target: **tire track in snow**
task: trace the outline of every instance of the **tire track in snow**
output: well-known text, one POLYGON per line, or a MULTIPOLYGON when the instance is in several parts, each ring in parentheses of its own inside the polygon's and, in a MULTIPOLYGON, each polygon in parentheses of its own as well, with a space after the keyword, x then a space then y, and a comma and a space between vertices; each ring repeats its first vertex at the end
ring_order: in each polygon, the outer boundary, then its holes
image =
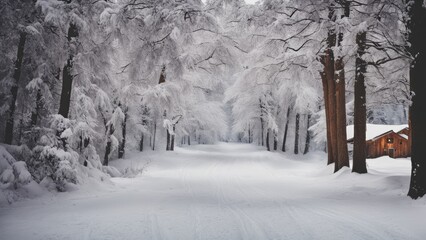
POLYGON ((151 235, 150 239, 157 240, 165 240, 165 239, 162 233, 162 229, 160 227, 158 221, 158 216, 153 214, 149 214, 148 219, 148 220, 150 227, 150 235, 151 235))
POLYGON ((396 239, 394 240, 403 239, 413 239, 408 232, 402 231, 399 227, 395 226, 391 226, 375 221, 369 220, 365 218, 357 218, 334 210, 316 207, 316 208, 297 207, 297 214, 299 214, 301 218, 306 219, 311 222, 313 217, 332 222, 334 226, 339 226, 339 231, 342 232, 343 237, 348 235, 348 233, 352 233, 352 235, 357 237, 357 239, 396 239), (300 210, 303 209, 303 212, 300 210), (311 217, 305 216, 307 215, 311 217))
POLYGON ((241 204, 232 200, 231 195, 235 195, 237 191, 239 194, 239 198, 243 199, 243 201, 248 202, 248 196, 241 191, 241 185, 238 183, 235 170, 236 170, 235 165, 236 165, 231 156, 230 156, 225 160, 229 161, 233 161, 231 166, 227 166, 226 171, 225 170, 226 176, 222 179, 226 181, 226 184, 217 182, 217 186, 220 192, 219 196, 223 204, 224 208, 230 212, 238 222, 238 227, 241 233, 240 232, 241 239, 271 239, 266 233, 260 226, 260 224, 247 214, 247 212, 240 207, 241 204), (225 194, 225 187, 231 189, 227 191, 231 194, 225 194))
MULTIPOLYGON (((306 231, 306 227, 302 225, 302 222, 293 214, 292 207, 275 200, 273 200, 271 206, 268 206, 272 209, 277 208, 281 214, 280 222, 286 221, 286 224, 283 223, 281 228, 278 228, 271 223, 271 219, 265 219, 265 216, 250 217, 257 225, 261 226, 265 235, 270 239, 293 239, 297 235, 298 237, 302 233, 303 236, 302 239, 314 239, 312 235, 306 231), (278 229, 284 229, 292 230, 292 234, 288 231, 280 232, 275 231, 278 229)), ((247 192, 254 193, 257 197, 257 199, 261 199, 262 196, 264 200, 270 195, 260 190, 263 188, 253 185, 255 184, 247 184, 241 174, 237 175, 237 171, 234 179, 237 186, 242 195, 243 195, 246 202, 249 206, 253 206, 257 203, 249 199, 252 199, 247 192)), ((252 156, 246 156, 250 161, 250 165, 257 166, 258 164, 252 156)), ((278 177, 278 175, 272 171, 268 173, 275 176, 273 177, 278 177)), ((247 211, 245 213, 249 218, 247 211)))
POLYGON ((193 235, 192 239, 196 240, 200 239, 199 227, 200 223, 200 212, 201 212, 194 202, 196 202, 196 198, 193 189, 190 184, 187 180, 188 176, 188 168, 190 164, 190 162, 183 167, 180 168, 180 178, 183 186, 189 196, 191 196, 192 200, 190 203, 189 210, 191 214, 190 214, 195 220, 193 223, 193 235))

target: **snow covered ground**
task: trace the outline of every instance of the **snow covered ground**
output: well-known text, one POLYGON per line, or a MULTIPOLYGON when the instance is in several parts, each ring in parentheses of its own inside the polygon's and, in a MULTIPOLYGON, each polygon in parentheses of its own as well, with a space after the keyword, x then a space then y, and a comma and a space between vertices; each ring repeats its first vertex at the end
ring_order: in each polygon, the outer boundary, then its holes
POLYGON ((352 174, 348 168, 332 175, 333 167, 325 167, 326 154, 317 152, 304 156, 269 152, 252 145, 223 143, 216 145, 207 145, 177 148, 175 152, 134 154, 127 159, 111 163, 119 168, 127 170, 129 178, 112 178, 113 184, 100 186, 86 185, 78 191, 46 195, 32 200, 24 200, 0 207, 0 239, 8 240, 19 239, 177 239, 187 240, 192 239, 292 239, 425 239, 426 231, 424 220, 426 213, 426 199, 414 201, 406 197, 409 181, 410 163, 408 159, 390 159, 386 157, 367 161, 370 173, 364 175, 352 174))

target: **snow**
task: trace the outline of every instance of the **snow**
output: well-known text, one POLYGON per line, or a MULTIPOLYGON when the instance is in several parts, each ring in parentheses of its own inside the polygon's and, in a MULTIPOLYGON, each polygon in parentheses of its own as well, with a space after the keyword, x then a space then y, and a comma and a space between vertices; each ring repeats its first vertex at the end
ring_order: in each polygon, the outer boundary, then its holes
POLYGON ((73 134, 72 130, 69 128, 68 128, 62 132, 60 136, 60 138, 68 138, 72 136, 73 134))
MULTIPOLYGON (((371 124, 367 124, 366 140, 370 140, 382 134, 392 130, 396 133, 405 128, 409 126, 405 124, 403 125, 389 125, 371 124)), ((347 139, 349 139, 353 138, 354 134, 354 125, 348 125, 347 128, 347 139)))
POLYGON ((336 239, 423 239, 426 234, 423 218, 426 213, 426 201, 422 199, 414 201, 407 197, 410 169, 410 159, 392 159, 385 157, 368 160, 369 174, 352 174, 348 167, 333 175, 333 166, 325 166, 326 153, 318 152, 297 156, 289 154, 267 152, 258 146, 232 143, 221 143, 216 145, 201 145, 184 148, 176 148, 176 152, 159 152, 129 153, 127 159, 111 161, 111 165, 122 171, 127 168, 137 174, 130 178, 111 178, 115 185, 96 185, 88 183, 77 191, 51 194, 36 199, 20 201, 0 207, 0 225, 1 239, 183 239, 336 239))
POLYGON ((25 162, 21 161, 17 161, 19 162, 15 162, 12 166, 14 175, 15 175, 17 179, 16 179, 19 183, 24 185, 30 183, 32 180, 33 182, 31 174, 29 173, 25 162))
MULTIPOLYGON (((31 175, 28 171, 26 163, 23 161, 18 161, 6 150, 5 146, 0 146, 0 206, 9 204, 16 201, 20 199, 24 199, 37 197, 43 195, 44 192, 42 188, 33 180, 31 175)), ((22 147, 15 147, 7 146, 12 150, 18 150, 22 147)))
POLYGON ((400 136, 408 140, 408 135, 404 134, 399 134, 400 136))

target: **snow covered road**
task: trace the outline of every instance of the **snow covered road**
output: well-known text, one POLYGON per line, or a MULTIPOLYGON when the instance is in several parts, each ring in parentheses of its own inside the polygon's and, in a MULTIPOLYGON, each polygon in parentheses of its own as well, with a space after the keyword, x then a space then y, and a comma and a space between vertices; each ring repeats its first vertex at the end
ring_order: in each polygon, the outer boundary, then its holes
POLYGON ((361 175, 353 174, 347 169, 332 175, 332 168, 324 166, 325 155, 319 152, 298 158, 290 154, 271 153, 251 145, 222 143, 217 145, 194 146, 156 155, 135 155, 125 162, 133 166, 142 165, 149 159, 151 163, 144 173, 134 178, 115 178, 110 186, 92 186, 74 192, 57 194, 19 202, 0 208, 0 239, 160 239, 181 240, 198 239, 292 239, 426 239, 425 221, 426 200, 413 201, 405 196, 408 187, 410 164, 407 159, 393 160, 385 158, 368 161, 370 174, 361 175))

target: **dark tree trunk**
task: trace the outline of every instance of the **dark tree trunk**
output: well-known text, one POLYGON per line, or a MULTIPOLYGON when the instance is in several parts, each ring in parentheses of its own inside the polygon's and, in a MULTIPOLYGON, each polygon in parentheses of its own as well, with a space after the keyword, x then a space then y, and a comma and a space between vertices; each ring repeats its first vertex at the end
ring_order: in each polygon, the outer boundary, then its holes
MULTIPOLYGON (((59 110, 59 114, 63 116, 64 118, 68 118, 70 106, 72 88, 73 78, 74 76, 72 75, 73 63, 74 56, 71 52, 70 55, 64 68, 63 73, 62 86, 60 102, 59 110)), ((78 37, 78 30, 76 25, 72 23, 71 23, 68 30, 68 42, 71 43, 72 39, 78 37)))
POLYGON ((274 151, 276 151, 278 147, 278 139, 277 134, 278 133, 274 132, 274 151))
POLYGON ((349 167, 349 161, 347 144, 346 123, 346 112, 345 89, 345 80, 343 60, 339 58, 336 62, 336 67, 335 69, 338 74, 337 75, 338 81, 336 85, 336 122, 337 128, 336 126, 337 148, 337 160, 335 163, 335 173, 339 170, 344 167, 349 167))
POLYGON ((105 152, 103 165, 106 166, 108 166, 109 162, 109 157, 111 153, 112 147, 112 142, 111 137, 115 130, 114 126, 112 124, 108 124, 110 125, 107 125, 107 143, 105 152))
POLYGON ((79 139, 80 141, 78 145, 80 153, 82 153, 83 147, 83 138, 80 134, 79 139))
POLYGON ((166 145, 167 143, 166 147, 166 151, 169 151, 170 149, 170 139, 171 137, 168 129, 166 129, 166 134, 167 134, 166 138, 167 140, 166 145))
MULTIPOLYGON (((174 135, 171 135, 170 150, 173 151, 174 151, 175 137, 175 135, 176 134, 172 134, 174 135)), ((173 126, 173 130, 174 132, 175 133, 175 126, 173 126)))
POLYGON ((264 146, 264 122, 263 115, 264 117, 263 113, 264 111, 262 102, 259 98, 260 108, 260 114, 261 130, 261 145, 264 146))
POLYGON ((248 126, 248 143, 251 143, 251 128, 249 123, 248 126))
POLYGON ((59 112, 60 116, 61 114, 64 118, 68 118, 69 111, 70 105, 71 94, 73 77, 71 73, 72 68, 73 64, 72 62, 72 58, 70 57, 67 61, 67 63, 63 71, 63 78, 61 94, 59 112))
POLYGON ((35 108, 32 112, 31 117, 31 125, 32 127, 36 126, 39 118, 40 113, 42 106, 42 96, 41 91, 39 88, 37 91, 36 99, 36 103, 35 108))
POLYGON ((299 152, 299 129, 300 115, 298 112, 296 115, 295 137, 294 150, 294 154, 298 154, 299 152))
POLYGON ((327 139, 328 153, 329 158, 328 161, 328 165, 336 162, 338 157, 337 154, 337 128, 336 105, 336 84, 334 78, 334 72, 335 70, 334 65, 335 61, 334 58, 334 54, 331 49, 328 49, 326 55, 326 67, 325 65, 326 71, 326 83, 328 92, 326 98, 328 101, 325 106, 325 110, 328 115, 327 125, 329 128, 327 132, 329 133, 329 138, 327 139))
POLYGON ((153 139, 152 144, 152 149, 154 152, 155 148, 156 136, 156 123, 154 123, 153 139))
POLYGON ((112 143, 111 140, 108 140, 106 147, 104 158, 104 162, 103 163, 104 166, 108 166, 109 162, 109 156, 111 152, 111 147, 112 143))
POLYGON ((7 114, 5 133, 4 138, 4 142, 7 144, 12 144, 13 139, 14 123, 14 116, 16 107, 16 103, 18 91, 18 83, 19 83, 22 71, 22 64, 24 56, 24 52, 26 39, 26 33, 21 32, 20 36, 17 54, 17 58, 15 62, 15 67, 13 76, 14 82, 11 88, 11 96, 8 113, 7 114))
MULTIPOLYGON (((335 95, 336 99, 336 126, 337 148, 337 160, 335 163, 335 172, 339 171, 342 167, 349 167, 349 160, 347 143, 346 122, 346 116, 345 77, 344 65, 343 56, 339 56, 335 61, 335 73, 336 91, 335 95)), ((341 1, 344 6, 345 13, 344 17, 349 17, 349 2, 345 1, 341 1)), ((339 33, 338 38, 338 45, 340 48, 343 38, 343 33, 339 33)))
POLYGON ((353 167, 352 171, 358 173, 367 173, 366 162, 366 88, 365 83, 366 63, 362 57, 365 52, 366 36, 366 32, 361 32, 357 34, 356 41, 358 48, 357 53, 355 70, 354 103, 354 135, 353 158, 353 167))
MULTIPOLYGON (((336 107, 335 92, 334 69, 334 54, 332 48, 335 47, 336 41, 336 34, 334 28, 330 28, 328 31, 327 42, 327 48, 323 56, 321 56, 321 61, 324 66, 324 69, 321 73, 322 82, 323 86, 326 120, 327 134, 327 146, 328 160, 327 164, 331 164, 335 162, 337 158, 337 152, 336 129, 336 120, 335 111, 336 107)), ((330 21, 335 21, 334 5, 332 2, 329 8, 329 13, 328 17, 330 21)))
POLYGON ((19 129, 18 134, 19 132, 18 136, 17 141, 18 139, 18 146, 22 145, 22 137, 24 128, 24 126, 25 128, 24 123, 22 116, 19 121, 19 129))
POLYGON ((127 108, 124 114, 125 115, 124 120, 122 124, 122 140, 119 145, 118 153, 118 157, 119 159, 123 158, 125 154, 126 136, 126 128, 128 115, 127 112, 127 108))
POLYGON ((310 122, 311 116, 312 115, 308 114, 307 119, 307 130, 306 134, 305 149, 303 154, 307 154, 309 152, 310 140, 310 130, 309 132, 310 122))
POLYGON ((140 152, 143 152, 144 144, 144 135, 142 132, 141 137, 139 144, 139 148, 140 152))
POLYGON ((189 134, 188 137, 188 145, 191 145, 190 136, 189 134))
POLYGON ((165 83, 166 81, 166 72, 165 74, 166 67, 163 65, 160 75, 159 82, 159 84, 165 83))
POLYGON ((292 108, 288 107, 286 121, 284 132, 283 138, 282 149, 283 152, 286 152, 286 144, 288 129, 289 123, 290 109, 292 108))
POLYGON ((260 118, 261 126, 261 145, 264 146, 264 122, 262 117, 260 118))
POLYGON ((408 194, 411 198, 416 199, 422 197, 426 194, 426 148, 424 145, 424 140, 426 137, 426 113, 424 110, 424 106, 426 102, 426 45, 426 9, 422 6, 423 0, 408 1, 406 2, 411 2, 408 12, 410 19, 407 23, 408 28, 410 31, 408 38, 411 45, 410 48, 411 55, 415 57, 410 69, 410 89, 415 93, 412 99, 412 105, 410 110, 411 126, 411 155, 412 167, 410 187, 408 194))
MULTIPOLYGON (((90 142, 90 138, 84 138, 84 140, 82 136, 80 136, 80 151, 81 153, 83 149, 87 148, 90 142)), ((83 166, 87 167, 88 166, 87 157, 84 161, 83 166)))
POLYGON ((270 142, 269 144, 270 140, 269 142, 270 136, 270 129, 267 129, 266 139, 266 143, 267 151, 268 151, 272 150, 270 148, 270 142))

